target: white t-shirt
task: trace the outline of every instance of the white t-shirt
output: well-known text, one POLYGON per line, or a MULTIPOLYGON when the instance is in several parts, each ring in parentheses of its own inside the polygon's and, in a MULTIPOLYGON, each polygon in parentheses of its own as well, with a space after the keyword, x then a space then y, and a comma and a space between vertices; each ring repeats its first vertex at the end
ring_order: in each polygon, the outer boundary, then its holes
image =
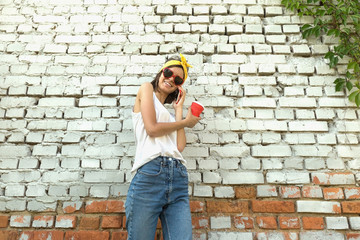
MULTIPOLYGON (((155 158, 159 156, 163 156, 172 157, 181 160, 185 165, 186 163, 181 154, 177 148, 177 130, 167 135, 164 135, 160 137, 150 137, 147 133, 145 129, 143 120, 141 112, 136 113, 132 112, 132 116, 133 126, 135 134, 136 144, 136 151, 135 160, 131 172, 133 173, 139 168, 148 162, 155 158)), ((175 122, 175 118, 163 105, 158 99, 153 92, 153 100, 156 114, 156 118, 157 122, 175 122)))

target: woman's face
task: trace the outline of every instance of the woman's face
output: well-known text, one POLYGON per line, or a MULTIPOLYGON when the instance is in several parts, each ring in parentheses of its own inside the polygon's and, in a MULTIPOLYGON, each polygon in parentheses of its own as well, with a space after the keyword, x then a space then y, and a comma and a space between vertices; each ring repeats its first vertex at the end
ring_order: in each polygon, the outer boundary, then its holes
POLYGON ((169 69, 173 72, 173 76, 169 77, 170 78, 165 78, 163 72, 160 77, 158 85, 159 89, 163 91, 168 94, 169 94, 175 91, 178 87, 174 82, 175 76, 180 76, 178 77, 184 78, 184 72, 182 68, 178 67, 169 67, 169 69))

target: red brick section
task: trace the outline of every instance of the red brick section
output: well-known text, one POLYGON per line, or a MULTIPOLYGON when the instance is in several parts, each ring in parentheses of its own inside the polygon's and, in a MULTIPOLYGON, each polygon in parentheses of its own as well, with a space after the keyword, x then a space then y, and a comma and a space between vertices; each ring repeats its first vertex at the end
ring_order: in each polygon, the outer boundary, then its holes
POLYGON ((360 240, 360 233, 346 233, 346 240, 360 240))
POLYGON ((252 200, 252 211, 258 213, 258 212, 267 213, 291 213, 295 212, 295 206, 294 202, 290 201, 266 201, 252 200))
POLYGON ((99 228, 100 224, 100 217, 93 217, 83 216, 85 217, 81 217, 79 225, 79 229, 84 230, 95 230, 99 228))
POLYGON ((209 217, 205 216, 193 216, 192 219, 192 223, 193 229, 204 229, 209 228, 209 217))
POLYGON ((127 232, 125 231, 121 231, 117 232, 112 232, 111 240, 127 240, 127 232))
POLYGON ((0 228, 6 228, 8 226, 9 222, 9 216, 0 216, 0 228))
POLYGON ((236 198, 241 199, 252 199, 256 198, 256 188, 254 187, 234 187, 235 194, 236 198))
POLYGON ((102 223, 101 227, 104 229, 111 228, 121 228, 122 226, 122 216, 103 216, 102 223))
POLYGON ((8 231, 4 230, 6 231, 0 231, 0 240, 17 240, 19 236, 18 232, 14 230, 8 231))
POLYGON ((194 213, 200 213, 205 211, 204 207, 205 205, 205 203, 201 201, 190 201, 190 211, 194 213))
POLYGON ((85 209, 85 213, 124 213, 125 211, 124 205, 124 201, 114 200, 108 200, 104 201, 91 201, 87 202, 85 209))
MULTIPOLYGON (((326 186, 283 186, 273 186, 279 190, 279 197, 262 198, 256 198, 256 187, 250 186, 234 186, 235 198, 229 199, 195 198, 190 201, 190 209, 192 213, 192 223, 194 236, 193 240, 203 240, 207 238, 209 231, 217 231, 210 226, 210 216, 229 216, 232 220, 232 227, 224 231, 255 231, 258 239, 264 239, 272 237, 271 233, 275 232, 286 240, 299 240, 299 232, 306 231, 317 231, 328 230, 324 220, 326 215, 319 213, 297 213, 296 205, 297 201, 305 200, 319 201, 319 203, 338 204, 342 205, 333 211, 347 217, 352 217, 360 214, 360 187, 326 186)), ((22 216, 30 214, 6 214, 0 215, 0 240, 16 240, 20 239, 39 240, 91 240, 127 240, 124 200, 88 200, 79 211, 65 210, 73 214, 64 214, 64 209, 59 208, 59 213, 51 215, 49 212, 32 214, 31 222, 27 228, 20 228, 11 226, 14 222, 23 220, 22 216), (12 215, 19 217, 11 219, 12 215)), ((341 231, 348 240, 360 240, 360 234, 350 227, 348 232, 341 231)), ((160 220, 157 226, 155 240, 162 240, 160 220)))
POLYGON ((106 231, 70 231, 65 233, 65 237, 64 240, 104 240, 108 240, 110 236, 110 233, 106 231))
POLYGON ((248 213, 249 211, 249 205, 247 201, 207 201, 207 212, 212 213, 218 212, 219 213, 248 213))
POLYGON ((236 228, 243 229, 253 229, 254 227, 254 218, 252 217, 236 216, 234 218, 234 223, 236 228))
POLYGON ((63 240, 64 236, 64 232, 62 231, 34 231, 33 235, 34 239, 35 240, 49 240, 47 239, 56 240, 63 240))
POLYGON ((360 212, 360 201, 346 201, 341 203, 343 211, 343 213, 350 213, 359 214, 360 212))
POLYGON ((324 221, 323 217, 304 217, 302 218, 303 228, 305 230, 323 230, 324 228, 324 221))
POLYGON ((344 194, 342 188, 325 188, 323 189, 324 199, 328 200, 339 199, 344 199, 344 194))
POLYGON ((279 220, 280 229, 300 229, 300 221, 298 217, 288 217, 282 216, 278 218, 279 220))
POLYGON ((268 229, 277 229, 277 222, 275 217, 271 216, 263 216, 265 217, 260 216, 258 217, 256 217, 256 222, 259 227, 259 228, 268 229))

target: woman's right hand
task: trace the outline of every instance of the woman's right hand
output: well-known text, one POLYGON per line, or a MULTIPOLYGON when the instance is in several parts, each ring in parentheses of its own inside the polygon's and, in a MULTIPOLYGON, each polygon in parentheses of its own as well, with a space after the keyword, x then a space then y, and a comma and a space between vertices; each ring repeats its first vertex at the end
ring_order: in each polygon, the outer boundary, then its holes
POLYGON ((189 106, 187 115, 185 119, 187 122, 187 127, 192 128, 201 120, 201 117, 197 117, 193 115, 191 111, 191 106, 190 108, 189 106))

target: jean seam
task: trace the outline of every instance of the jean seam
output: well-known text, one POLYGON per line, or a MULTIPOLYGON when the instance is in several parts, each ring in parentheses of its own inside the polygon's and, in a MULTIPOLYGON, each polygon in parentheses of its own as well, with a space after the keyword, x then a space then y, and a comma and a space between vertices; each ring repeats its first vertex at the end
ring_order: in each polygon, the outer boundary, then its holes
POLYGON ((134 193, 136 185, 136 181, 134 181, 133 184, 134 185, 132 190, 134 190, 131 193, 131 197, 130 210, 131 208, 129 215, 129 216, 131 215, 130 221, 129 224, 130 228, 128 229, 127 230, 129 234, 128 239, 128 240, 131 239, 132 235, 133 219, 133 213, 134 197, 134 193))
POLYGON ((164 213, 164 218, 166 225, 167 231, 168 235, 167 233, 168 237, 168 240, 171 240, 170 230, 169 229, 169 225, 167 219, 165 211, 164 213))

